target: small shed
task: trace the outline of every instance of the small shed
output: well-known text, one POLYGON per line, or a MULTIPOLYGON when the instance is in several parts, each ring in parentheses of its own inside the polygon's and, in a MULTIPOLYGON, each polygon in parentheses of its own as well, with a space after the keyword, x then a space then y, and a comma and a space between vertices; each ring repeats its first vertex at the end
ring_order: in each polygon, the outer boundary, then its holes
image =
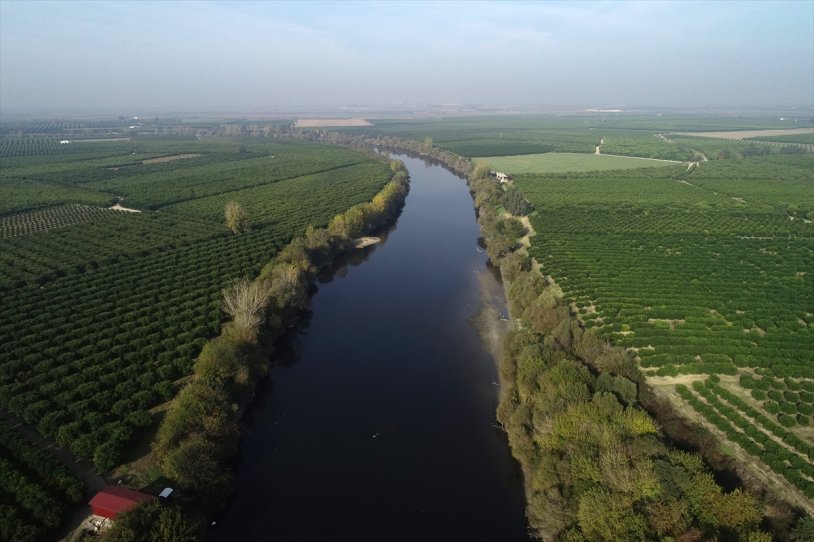
POLYGON ((121 513, 130 509, 141 503, 155 499, 154 496, 127 488, 122 486, 107 486, 96 494, 89 502, 92 508, 93 514, 113 520, 121 513))

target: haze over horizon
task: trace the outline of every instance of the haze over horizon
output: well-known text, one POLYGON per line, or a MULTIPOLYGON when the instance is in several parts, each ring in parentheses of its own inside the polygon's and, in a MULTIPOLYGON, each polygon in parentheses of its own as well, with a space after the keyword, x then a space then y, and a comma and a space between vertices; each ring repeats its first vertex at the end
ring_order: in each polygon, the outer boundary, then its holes
POLYGON ((21 111, 134 110, 237 111, 339 106, 444 103, 595 107, 636 106, 685 107, 814 106, 814 2, 549 2, 452 3, 438 2, 30 2, 0 1, 0 111, 8 114, 21 111))

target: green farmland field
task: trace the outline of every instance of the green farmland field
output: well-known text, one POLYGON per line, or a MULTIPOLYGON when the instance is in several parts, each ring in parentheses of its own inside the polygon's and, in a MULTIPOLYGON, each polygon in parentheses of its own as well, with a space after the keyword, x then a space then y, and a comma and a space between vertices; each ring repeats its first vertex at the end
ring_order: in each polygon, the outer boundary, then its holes
MULTIPOLYGON (((320 226, 357 203, 369 201, 393 175, 388 166, 366 154, 338 146, 295 140, 262 138, 201 140, 171 138, 134 140, 135 154, 123 154, 115 144, 106 156, 98 152, 53 154, 62 147, 31 144, 0 163, 0 194, 7 196, 0 207, 0 352, 0 410, 17 417, 81 458, 92 460, 104 472, 122 462, 122 452, 156 426, 151 409, 173 398, 204 343, 218 334, 223 318, 219 305, 220 291, 234 277, 254 276, 282 246, 311 225, 320 226), (248 215, 249 231, 234 236, 224 225, 224 205, 231 200, 242 203, 248 215), (125 195, 125 205, 142 208, 138 213, 101 209, 125 195), (187 159, 153 162, 146 159, 185 153, 196 155, 187 159)), ((42 525, 52 526, 50 516, 42 525)))
POLYGON ((814 263, 814 155, 710 161, 688 172, 683 166, 584 173, 520 174, 514 180, 537 210, 530 220, 536 232, 530 250, 545 272, 557 281, 587 326, 594 327, 615 344, 630 348, 647 375, 665 380, 681 375, 697 375, 694 387, 677 387, 680 396, 715 427, 748 453, 765 459, 768 466, 809 498, 814 498, 814 426, 811 421, 814 410, 814 263), (741 432, 749 419, 757 420, 757 432, 748 437, 741 432), (703 383, 707 374, 722 378, 703 383))
POLYGON ((632 157, 569 153, 545 153, 543 154, 534 154, 510 156, 480 157, 475 160, 488 162, 493 169, 513 174, 532 173, 546 173, 579 172, 641 168, 674 165, 674 161, 664 161, 632 157))

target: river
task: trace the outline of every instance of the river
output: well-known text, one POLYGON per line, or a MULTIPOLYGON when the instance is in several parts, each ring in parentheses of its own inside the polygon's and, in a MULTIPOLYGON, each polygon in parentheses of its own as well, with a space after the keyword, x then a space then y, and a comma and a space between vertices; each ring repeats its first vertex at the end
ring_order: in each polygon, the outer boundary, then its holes
POLYGON ((213 531, 218 540, 263 541, 353 540, 358 541, 527 541, 522 475, 494 418, 498 397, 496 364, 471 322, 487 303, 495 317, 502 301, 483 292, 499 291, 497 279, 486 267, 486 255, 478 247, 478 228, 466 182, 444 169, 415 158, 400 156, 411 174, 411 188, 402 215, 381 244, 361 250, 353 262, 322 281, 312 301, 312 315, 305 328, 290 341, 290 352, 271 371, 270 384, 261 389, 247 417, 248 433, 243 440, 237 466, 235 497, 213 531))

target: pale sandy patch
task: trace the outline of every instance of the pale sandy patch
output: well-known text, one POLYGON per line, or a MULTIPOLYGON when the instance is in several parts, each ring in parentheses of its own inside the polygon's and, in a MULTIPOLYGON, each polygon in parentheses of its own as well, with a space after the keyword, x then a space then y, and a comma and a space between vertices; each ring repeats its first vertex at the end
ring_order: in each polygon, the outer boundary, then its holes
POLYGON ((373 124, 362 118, 336 119, 326 119, 299 119, 294 126, 303 128, 322 127, 348 127, 369 126, 373 124))
POLYGON ((355 248, 360 249, 381 242, 381 239, 377 237, 363 237, 354 239, 353 243, 355 248))
POLYGON ((763 130, 741 131, 697 132, 674 132, 675 135, 729 139, 745 139, 759 137, 805 134, 814 133, 814 128, 798 128, 796 129, 779 129, 763 130))
POLYGON ((123 207, 120 203, 118 203, 108 208, 114 210, 127 212, 136 213, 140 213, 143 211, 139 210, 130 208, 123 207))
POLYGON ((131 139, 127 137, 123 137, 121 138, 106 138, 84 139, 70 140, 71 143, 96 142, 105 142, 124 141, 128 141, 131 139))
POLYGON ((177 160, 193 158, 197 157, 202 156, 201 154, 185 153, 186 154, 181 154, 150 159, 142 161, 142 164, 148 164, 168 162, 177 160))

